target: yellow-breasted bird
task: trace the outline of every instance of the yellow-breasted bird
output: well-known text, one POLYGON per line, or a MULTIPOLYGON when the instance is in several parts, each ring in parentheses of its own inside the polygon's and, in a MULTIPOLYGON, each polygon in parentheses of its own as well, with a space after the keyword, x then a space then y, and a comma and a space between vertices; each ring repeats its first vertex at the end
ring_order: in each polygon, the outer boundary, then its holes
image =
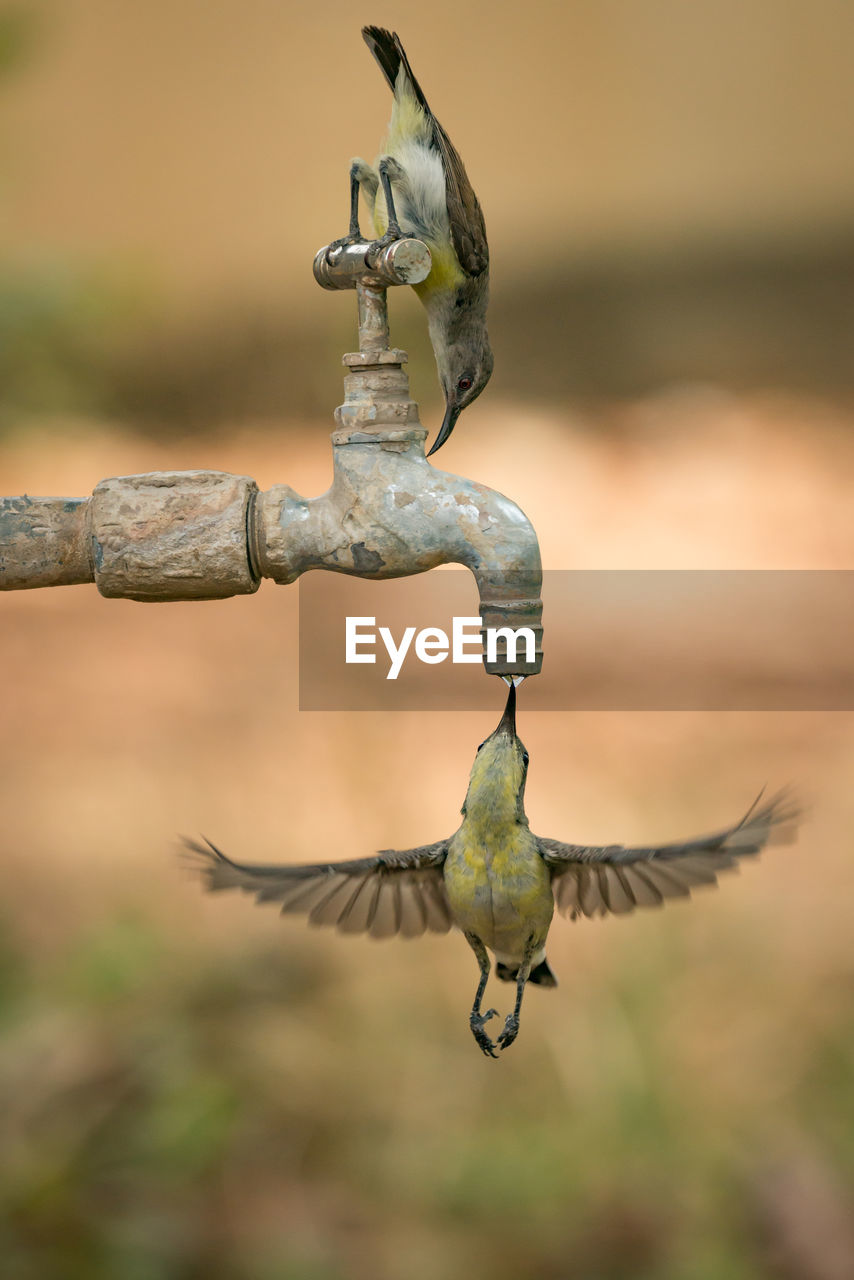
POLYGON ((237 888, 255 894, 257 902, 280 901, 282 914, 304 913, 312 924, 334 924, 343 933, 366 933, 375 938, 420 936, 427 930, 446 934, 454 925, 462 931, 477 957, 481 974, 470 1016, 470 1027, 482 1052, 494 1058, 496 1046, 505 1049, 516 1039, 525 984, 557 985, 544 953, 554 907, 570 918, 628 913, 638 906, 657 906, 670 897, 689 897, 691 887, 715 884, 719 872, 732 868, 741 857, 758 853, 768 842, 790 840, 799 810, 783 793, 760 806, 758 799, 738 824, 717 833, 687 841, 642 848, 567 844, 532 834, 523 807, 529 755, 515 732, 515 687, 511 687, 503 717, 495 730, 477 750, 459 828, 450 838, 409 850, 388 850, 358 860, 302 865, 250 865, 233 862, 212 844, 186 843, 200 864, 210 890, 237 888), (489 950, 494 953, 498 978, 516 983, 515 1007, 494 1044, 484 1027, 497 1011, 480 1009, 490 970, 489 950))
POLYGON ((449 438, 460 413, 482 392, 492 373, 493 359, 486 328, 489 282, 489 255, 483 214, 459 154, 428 105, 397 34, 376 26, 365 26, 361 32, 394 93, 391 121, 375 170, 358 157, 351 164, 351 213, 349 235, 335 244, 359 241, 358 198, 361 187, 371 207, 377 234, 386 242, 408 235, 423 240, 430 248, 433 264, 427 279, 414 287, 427 311, 428 326, 446 406, 443 421, 431 454, 449 438))

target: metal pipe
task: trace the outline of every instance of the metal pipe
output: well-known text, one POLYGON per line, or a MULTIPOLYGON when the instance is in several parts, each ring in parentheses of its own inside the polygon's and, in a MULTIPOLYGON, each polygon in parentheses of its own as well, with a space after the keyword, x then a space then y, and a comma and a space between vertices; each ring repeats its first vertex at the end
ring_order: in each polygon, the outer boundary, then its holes
POLYGON ((87 527, 89 499, 57 497, 31 497, 25 494, 17 497, 0 498, 0 589, 8 590, 80 584, 94 581, 87 527))

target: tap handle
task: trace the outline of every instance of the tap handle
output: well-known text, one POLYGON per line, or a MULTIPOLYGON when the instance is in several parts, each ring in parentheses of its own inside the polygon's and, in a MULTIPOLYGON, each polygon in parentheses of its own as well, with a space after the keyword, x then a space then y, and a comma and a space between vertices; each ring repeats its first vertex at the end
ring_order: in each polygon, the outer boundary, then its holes
POLYGON ((331 290, 356 287, 360 283, 376 289, 397 285, 421 283, 429 274, 432 266, 431 250, 421 241, 411 237, 389 242, 358 242, 348 245, 324 246, 315 256, 313 269, 315 278, 322 287, 331 290))

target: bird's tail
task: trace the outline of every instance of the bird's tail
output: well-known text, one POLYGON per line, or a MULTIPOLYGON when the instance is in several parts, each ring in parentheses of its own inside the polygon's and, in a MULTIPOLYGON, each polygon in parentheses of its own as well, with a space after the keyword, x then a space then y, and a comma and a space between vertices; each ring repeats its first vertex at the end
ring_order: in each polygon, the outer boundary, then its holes
MULTIPOLYGON (((546 958, 532 969, 528 979, 528 983, 550 987, 554 987, 558 985, 557 979, 551 970, 546 958)), ((519 971, 519 966, 509 966, 499 961, 496 965, 496 976, 501 980, 509 982, 515 982, 519 971)))
POLYGON ((393 92, 396 91, 398 75, 402 66, 407 81, 418 103, 424 110, 429 111, 428 104, 421 88, 413 73, 399 37, 396 33, 380 27, 368 25, 361 30, 364 39, 384 74, 393 92))

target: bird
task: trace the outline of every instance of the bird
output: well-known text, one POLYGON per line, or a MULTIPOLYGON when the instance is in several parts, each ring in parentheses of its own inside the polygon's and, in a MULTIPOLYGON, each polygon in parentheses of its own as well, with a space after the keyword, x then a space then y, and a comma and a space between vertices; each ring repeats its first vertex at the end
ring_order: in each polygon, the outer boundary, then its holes
POLYGON ((329 247, 361 241, 358 212, 360 189, 371 208, 376 232, 384 244, 409 235, 427 243, 432 257, 431 271, 423 282, 413 286, 426 310, 429 332, 445 402, 444 418, 428 457, 449 439, 460 413, 481 394, 493 372, 493 357, 485 324, 489 293, 489 253, 483 213, 457 150, 429 106, 397 34, 376 26, 364 26, 361 33, 394 93, 390 124, 375 168, 357 156, 350 164, 351 217, 349 234, 329 247))
POLYGON ((477 749, 458 830, 445 840, 405 850, 384 850, 368 858, 312 864, 244 864, 233 861, 211 842, 184 841, 184 848, 211 891, 238 889, 254 895, 258 903, 279 902, 282 914, 304 914, 313 925, 335 925, 340 932, 382 938, 462 931, 477 960, 480 975, 469 1019, 470 1030, 483 1053, 495 1059, 518 1036, 523 995, 527 983, 553 988, 558 982, 546 959, 546 943, 555 910, 569 918, 620 915, 676 897, 689 898, 692 887, 717 884, 718 873, 735 867, 740 858, 757 854, 766 844, 791 842, 800 812, 789 791, 783 791, 763 803, 761 794, 738 823, 714 834, 673 843, 643 847, 574 845, 531 833, 523 802, 530 756, 516 733, 516 688, 512 683, 499 726, 477 749), (491 969, 490 951, 496 960, 496 977, 516 985, 515 1004, 495 1042, 485 1028, 498 1011, 481 1007, 491 969))

